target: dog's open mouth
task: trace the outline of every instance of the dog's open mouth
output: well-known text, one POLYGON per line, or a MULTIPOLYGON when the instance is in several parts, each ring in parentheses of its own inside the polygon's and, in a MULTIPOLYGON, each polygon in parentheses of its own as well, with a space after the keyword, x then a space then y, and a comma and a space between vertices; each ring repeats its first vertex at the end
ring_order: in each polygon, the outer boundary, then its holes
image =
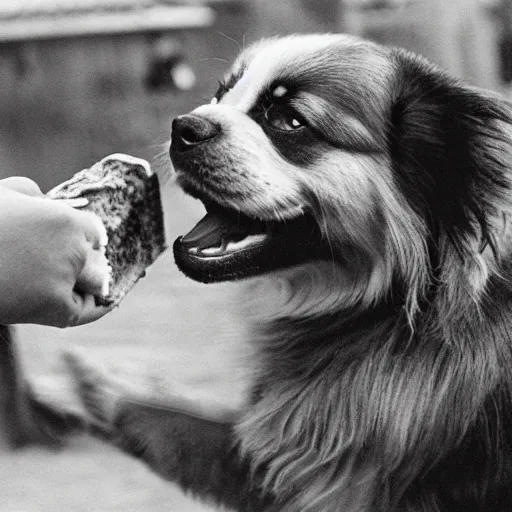
POLYGON ((241 279, 296 265, 309 260, 322 257, 326 253, 319 229, 313 217, 307 214, 285 221, 264 221, 252 218, 239 211, 224 207, 216 203, 204 201, 207 213, 191 231, 174 242, 174 252, 176 263, 185 274, 193 279, 206 283, 241 279))

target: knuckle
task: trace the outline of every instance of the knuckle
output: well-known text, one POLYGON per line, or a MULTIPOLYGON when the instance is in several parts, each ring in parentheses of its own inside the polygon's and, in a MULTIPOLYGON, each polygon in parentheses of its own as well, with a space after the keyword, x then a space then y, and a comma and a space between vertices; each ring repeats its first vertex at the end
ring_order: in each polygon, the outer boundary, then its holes
POLYGON ((74 215, 74 211, 69 207, 65 205, 58 205, 59 207, 56 213, 57 213, 58 220, 60 223, 61 228, 66 230, 73 231, 77 229, 78 223, 74 215))
POLYGON ((58 232, 60 237, 64 237, 69 241, 73 241, 75 247, 81 246, 79 242, 82 242, 85 247, 85 239, 81 225, 73 213, 75 213, 71 208, 64 205, 57 205, 62 207, 55 212, 54 224, 55 228, 58 232))
POLYGON ((44 203, 44 218, 46 222, 51 222, 51 225, 60 233, 68 236, 76 230, 76 223, 72 215, 67 206, 48 201, 44 203))

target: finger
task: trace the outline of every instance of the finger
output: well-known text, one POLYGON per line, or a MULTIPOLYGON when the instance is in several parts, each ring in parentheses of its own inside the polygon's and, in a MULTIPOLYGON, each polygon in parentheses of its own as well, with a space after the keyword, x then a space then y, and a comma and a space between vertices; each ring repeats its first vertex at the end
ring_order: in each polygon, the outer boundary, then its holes
POLYGON ((40 315, 33 323, 61 328, 65 328, 77 326, 92 322, 100 318, 113 309, 113 306, 108 307, 96 306, 96 300, 93 295, 81 293, 75 290, 67 291, 55 294, 54 302, 41 310, 40 315))
POLYGON ((77 322, 74 325, 78 326, 93 322, 101 318, 108 313, 112 311, 113 307, 105 307, 96 305, 95 296, 88 294, 81 297, 82 301, 82 310, 77 322))
POLYGON ((76 281, 75 289, 84 294, 88 294, 101 297, 106 297, 109 293, 109 289, 112 272, 111 268, 103 250, 99 249, 89 251, 84 265, 76 281))
POLYGON ((38 185, 32 180, 28 178, 24 177, 11 177, 0 180, 0 185, 23 194, 36 197, 40 197, 44 195, 43 194, 38 185))
POLYGON ((107 246, 108 238, 105 226, 101 220, 95 213, 77 210, 73 210, 75 213, 77 219, 83 228, 86 238, 92 245, 94 249, 107 246))

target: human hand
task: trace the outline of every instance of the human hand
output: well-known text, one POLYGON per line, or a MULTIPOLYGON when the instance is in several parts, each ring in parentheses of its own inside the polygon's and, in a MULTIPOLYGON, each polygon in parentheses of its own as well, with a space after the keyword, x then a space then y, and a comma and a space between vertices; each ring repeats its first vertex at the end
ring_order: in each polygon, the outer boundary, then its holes
POLYGON ((104 226, 98 217, 88 212, 82 212, 46 198, 34 182, 26 178, 8 178, 0 181, 0 324, 33 323, 62 327, 81 325, 98 319, 108 312, 109 308, 96 306, 94 296, 104 294, 110 270, 102 248, 106 243, 106 234, 104 226))

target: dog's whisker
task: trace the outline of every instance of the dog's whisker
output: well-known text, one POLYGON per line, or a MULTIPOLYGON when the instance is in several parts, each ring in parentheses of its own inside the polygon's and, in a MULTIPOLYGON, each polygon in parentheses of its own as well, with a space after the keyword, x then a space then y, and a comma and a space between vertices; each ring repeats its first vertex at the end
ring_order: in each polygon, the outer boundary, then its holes
POLYGON ((225 38, 230 41, 236 44, 237 47, 239 52, 241 52, 245 49, 243 47, 238 41, 224 33, 220 31, 217 31, 217 33, 225 38))
POLYGON ((224 63, 229 64, 229 61, 226 59, 219 57, 207 57, 209 58, 205 58, 199 59, 199 62, 212 61, 218 61, 224 63))

